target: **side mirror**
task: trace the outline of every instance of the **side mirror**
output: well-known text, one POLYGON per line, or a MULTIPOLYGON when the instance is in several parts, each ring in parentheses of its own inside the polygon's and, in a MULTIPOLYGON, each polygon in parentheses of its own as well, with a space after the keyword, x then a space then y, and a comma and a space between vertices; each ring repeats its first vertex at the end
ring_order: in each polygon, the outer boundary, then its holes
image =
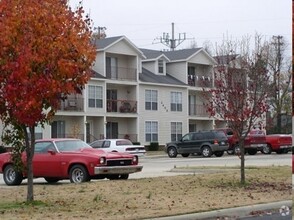
POLYGON ((52 155, 55 155, 57 153, 53 150, 51 149, 50 148, 47 152, 52 155))

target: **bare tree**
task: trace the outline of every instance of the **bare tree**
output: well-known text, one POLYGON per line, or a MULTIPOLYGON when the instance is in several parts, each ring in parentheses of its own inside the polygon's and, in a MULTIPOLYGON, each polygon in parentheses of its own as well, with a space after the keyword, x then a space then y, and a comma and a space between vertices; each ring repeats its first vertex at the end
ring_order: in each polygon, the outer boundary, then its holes
POLYGON ((291 60, 286 57, 285 51, 287 47, 287 43, 282 36, 273 36, 269 45, 268 62, 268 67, 270 74, 270 79, 271 85, 270 83, 269 103, 272 109, 273 109, 271 117, 276 120, 275 127, 271 132, 279 133, 288 132, 284 129, 282 129, 282 121, 281 116, 283 112, 287 115, 291 115, 291 97, 290 93, 292 76, 292 65, 291 60))
POLYGON ((245 37, 240 41, 224 40, 221 46, 216 49, 217 56, 214 58, 217 60, 218 64, 215 70, 215 87, 208 90, 203 88, 203 93, 207 101, 207 111, 214 117, 227 121, 239 140, 241 152, 240 151, 241 167, 241 184, 245 184, 245 156, 244 141, 246 137, 255 124, 259 122, 259 121, 268 109, 267 100, 268 85, 267 84, 269 78, 267 68, 268 50, 268 46, 261 36, 255 35, 254 49, 250 49, 250 37, 245 37))

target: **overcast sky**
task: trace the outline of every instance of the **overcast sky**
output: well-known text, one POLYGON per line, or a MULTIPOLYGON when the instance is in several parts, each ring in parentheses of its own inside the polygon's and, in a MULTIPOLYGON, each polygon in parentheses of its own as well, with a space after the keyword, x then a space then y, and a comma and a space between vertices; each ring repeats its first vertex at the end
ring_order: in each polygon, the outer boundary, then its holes
MULTIPOLYGON (((94 27, 106 27, 106 33, 107 37, 119 36, 124 35, 129 39, 138 47, 163 50, 169 48, 160 43, 159 39, 165 31, 171 36, 172 30, 172 23, 174 23, 174 28, 175 38, 179 38, 179 33, 186 33, 186 40, 177 47, 177 49, 183 49, 189 47, 195 41, 198 47, 203 46, 203 42, 208 41, 214 45, 221 42, 225 35, 232 39, 239 39, 243 36, 248 35, 254 37, 255 33, 259 33, 268 39, 275 35, 282 35, 290 44, 292 43, 292 0, 82 0, 86 13, 89 13, 94 23, 94 27)), ((80 0, 70 0, 71 6, 76 6, 80 0)), ((289 44, 288 52, 291 54, 291 46, 289 44)))

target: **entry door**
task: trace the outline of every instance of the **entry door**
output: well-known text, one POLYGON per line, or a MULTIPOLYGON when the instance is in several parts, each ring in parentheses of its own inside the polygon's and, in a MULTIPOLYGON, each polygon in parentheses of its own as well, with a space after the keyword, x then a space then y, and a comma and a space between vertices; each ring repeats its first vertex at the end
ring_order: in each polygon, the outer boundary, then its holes
POLYGON ((117 65, 118 61, 117 58, 113 57, 106 57, 106 74, 107 78, 114 79, 118 79, 118 63, 117 65))
POLYGON ((107 112, 117 112, 117 90, 107 90, 107 112))
POLYGON ((65 121, 53 121, 52 125, 51 126, 51 137, 54 138, 65 138, 65 121))
POLYGON ((111 139, 111 138, 113 139, 117 139, 118 137, 118 123, 116 122, 107 122, 106 129, 106 138, 111 139))
POLYGON ((194 95, 189 95, 189 115, 196 115, 196 96, 194 95))

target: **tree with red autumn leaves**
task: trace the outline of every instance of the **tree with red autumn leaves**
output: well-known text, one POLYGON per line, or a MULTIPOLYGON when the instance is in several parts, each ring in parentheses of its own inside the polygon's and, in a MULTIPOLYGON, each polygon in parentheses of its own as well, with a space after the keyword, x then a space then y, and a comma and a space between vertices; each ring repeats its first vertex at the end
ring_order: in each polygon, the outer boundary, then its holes
POLYGON ((95 59, 96 52, 95 48, 90 41, 92 32, 89 18, 84 16, 83 8, 80 6, 73 10, 68 6, 67 0, 0 0, 0 7, 0 94, 0 117, 5 126, 16 129, 18 133, 18 137, 23 137, 25 141, 25 149, 27 157, 26 166, 28 177, 28 186, 27 201, 34 201, 33 188, 33 182, 32 161, 34 154, 35 132, 35 126, 48 123, 56 111, 62 99, 66 99, 67 95, 74 93, 81 93, 90 76, 91 67, 95 59))
POLYGON ((246 137, 256 124, 260 123, 260 120, 268 110, 267 98, 268 90, 268 83, 269 75, 267 69, 267 54, 268 48, 266 43, 262 42, 262 38, 257 35, 255 39, 255 48, 250 51, 249 38, 245 38, 241 41, 237 41, 235 42, 227 40, 217 49, 217 56, 214 58, 217 60, 218 64, 215 70, 214 88, 210 89, 204 89, 203 94, 208 102, 206 103, 207 111, 216 118, 226 121, 238 139, 241 151, 239 156, 241 160, 241 184, 245 184, 245 156, 244 141, 246 137))

